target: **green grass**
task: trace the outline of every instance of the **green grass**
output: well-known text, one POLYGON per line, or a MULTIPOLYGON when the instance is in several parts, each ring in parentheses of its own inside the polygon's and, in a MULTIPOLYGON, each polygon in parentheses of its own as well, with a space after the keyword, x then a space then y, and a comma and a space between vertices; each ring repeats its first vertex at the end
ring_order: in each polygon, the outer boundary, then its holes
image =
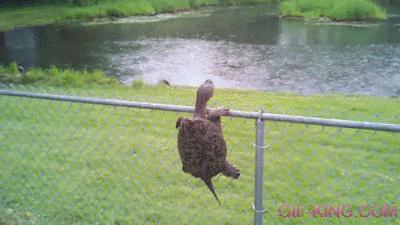
MULTIPOLYGON (((174 125, 178 116, 189 114, 111 107, 0 96, 0 224, 251 224, 253 219, 254 153, 254 120, 223 118, 223 128, 229 151, 228 158, 241 169, 241 177, 236 182, 222 176, 214 179, 217 192, 223 204, 219 206, 202 182, 182 172, 176 144, 177 131, 174 125)), ((270 145, 265 154, 264 205, 271 210, 263 216, 267 224, 323 224, 327 221, 333 224, 395 224, 399 219, 369 218, 313 218, 308 214, 300 218, 284 219, 277 216, 278 207, 282 204, 305 204, 309 207, 316 204, 352 204, 355 212, 361 204, 399 204, 400 142, 399 135, 390 133, 329 128, 270 122, 266 122, 266 143, 270 145)), ((217 89, 210 103, 211 108, 223 105, 235 110, 257 111, 263 108, 266 112, 395 123, 400 124, 400 100, 396 98, 330 95, 302 96, 223 89, 217 89)), ((196 89, 161 85, 149 86, 137 82, 130 86, 115 86, 94 85, 86 87, 64 86, 6 86, 15 90, 142 101, 170 104, 193 105, 196 89)))
MULTIPOLYGON (((117 0, 115 1, 99 1, 96 5, 92 2, 78 6, 70 4, 40 4, 31 6, 13 7, 15 8, 6 7, 0 8, 0 31, 8 30, 13 28, 56 23, 60 23, 72 20, 88 20, 96 18, 113 17, 121 17, 145 15, 152 15, 160 13, 173 12, 206 6, 229 5, 238 5, 277 2, 279 0, 117 0)), ((282 16, 313 18, 325 17, 337 20, 361 20, 382 19, 386 19, 386 13, 377 5, 369 0, 288 0, 281 3, 281 12, 282 16)))
POLYGON ((356 21, 375 20, 386 19, 386 14, 384 10, 375 3, 369 0, 287 0, 282 3, 280 9, 282 15, 288 17, 301 17, 311 19, 323 17, 328 18, 339 21, 356 21))
POLYGON ((58 23, 70 20, 77 20, 110 17, 120 17, 144 15, 153 15, 159 13, 173 12, 206 6, 244 4, 261 3, 270 2, 274 0, 252 0, 248 1, 242 0, 117 0, 113 1, 100 1, 96 4, 84 4, 79 6, 68 4, 59 4, 55 5, 49 4, 42 4, 12 8, 8 7, 0 8, 0 31, 12 29, 18 27, 22 27, 58 23))
POLYGON ((78 71, 71 69, 66 69, 62 70, 54 66, 52 66, 48 69, 30 68, 25 74, 21 74, 16 63, 12 63, 8 66, 0 66, 0 83, 27 84, 35 84, 57 86, 70 86, 79 87, 95 85, 116 85, 120 82, 115 78, 107 76, 103 72, 99 70, 91 71, 78 71))

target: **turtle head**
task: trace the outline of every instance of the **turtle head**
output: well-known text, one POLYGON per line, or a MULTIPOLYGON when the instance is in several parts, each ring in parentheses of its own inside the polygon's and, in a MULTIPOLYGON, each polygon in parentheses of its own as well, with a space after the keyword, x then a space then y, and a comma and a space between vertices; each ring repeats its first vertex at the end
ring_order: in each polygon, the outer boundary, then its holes
POLYGON ((211 80, 207 80, 201 85, 200 85, 197 91, 197 101, 205 103, 206 102, 213 96, 214 89, 214 85, 212 81, 211 80))
POLYGON ((211 80, 207 80, 202 84, 200 85, 197 91, 197 94, 195 108, 194 115, 193 113, 194 118, 206 118, 207 108, 207 103, 209 99, 213 96, 214 88, 213 82, 211 80))

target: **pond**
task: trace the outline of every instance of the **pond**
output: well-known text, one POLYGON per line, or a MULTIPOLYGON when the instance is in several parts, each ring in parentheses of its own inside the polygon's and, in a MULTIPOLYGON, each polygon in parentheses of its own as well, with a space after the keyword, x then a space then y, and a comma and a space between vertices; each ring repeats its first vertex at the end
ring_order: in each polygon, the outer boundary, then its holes
POLYGON ((27 67, 37 66, 48 67, 53 64, 61 67, 84 68, 91 69, 98 68, 128 84, 135 79, 143 80, 148 83, 156 83, 165 78, 173 85, 185 85, 196 86, 206 79, 212 79, 217 87, 222 87, 305 94, 326 93, 337 93, 382 96, 400 95, 400 10, 389 11, 388 21, 369 23, 346 23, 308 22, 279 18, 277 5, 258 5, 255 6, 203 9, 198 11, 159 15, 154 17, 139 17, 64 24, 18 29, 0 34, 0 63, 16 61, 27 67))

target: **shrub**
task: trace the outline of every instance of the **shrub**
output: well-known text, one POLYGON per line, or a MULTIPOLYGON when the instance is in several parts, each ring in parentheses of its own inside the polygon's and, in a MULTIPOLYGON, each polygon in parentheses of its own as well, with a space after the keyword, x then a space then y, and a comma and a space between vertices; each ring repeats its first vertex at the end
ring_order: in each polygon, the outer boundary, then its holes
POLYGON ((381 19, 386 19, 386 14, 380 7, 374 3, 366 0, 347 0, 345 1, 338 1, 329 13, 329 17, 330 17, 336 20, 360 20, 381 19))
POLYGON ((381 19, 385 19, 386 15, 384 11, 376 4, 368 0, 289 0, 291 1, 286 1, 281 4, 280 11, 283 16, 301 17, 310 18, 327 17, 336 20, 358 20, 381 19))
MULTIPOLYGON (((31 69, 27 72, 25 76, 22 77, 21 82, 22 83, 26 83, 24 84, 31 83, 41 82, 51 79, 42 71, 44 70, 40 69, 34 68, 36 69, 31 69)), ((49 74, 51 74, 50 72, 49 74)))

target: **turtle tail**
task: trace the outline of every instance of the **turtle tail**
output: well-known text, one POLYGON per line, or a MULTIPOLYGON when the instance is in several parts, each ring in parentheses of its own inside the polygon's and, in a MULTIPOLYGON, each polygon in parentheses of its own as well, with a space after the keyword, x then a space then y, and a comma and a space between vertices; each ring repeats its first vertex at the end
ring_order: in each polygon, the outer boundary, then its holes
POLYGON ((202 179, 212 193, 213 195, 220 205, 221 205, 221 204, 220 200, 219 200, 217 195, 214 189, 213 182, 212 184, 211 178, 204 178, 206 179, 202 179))

